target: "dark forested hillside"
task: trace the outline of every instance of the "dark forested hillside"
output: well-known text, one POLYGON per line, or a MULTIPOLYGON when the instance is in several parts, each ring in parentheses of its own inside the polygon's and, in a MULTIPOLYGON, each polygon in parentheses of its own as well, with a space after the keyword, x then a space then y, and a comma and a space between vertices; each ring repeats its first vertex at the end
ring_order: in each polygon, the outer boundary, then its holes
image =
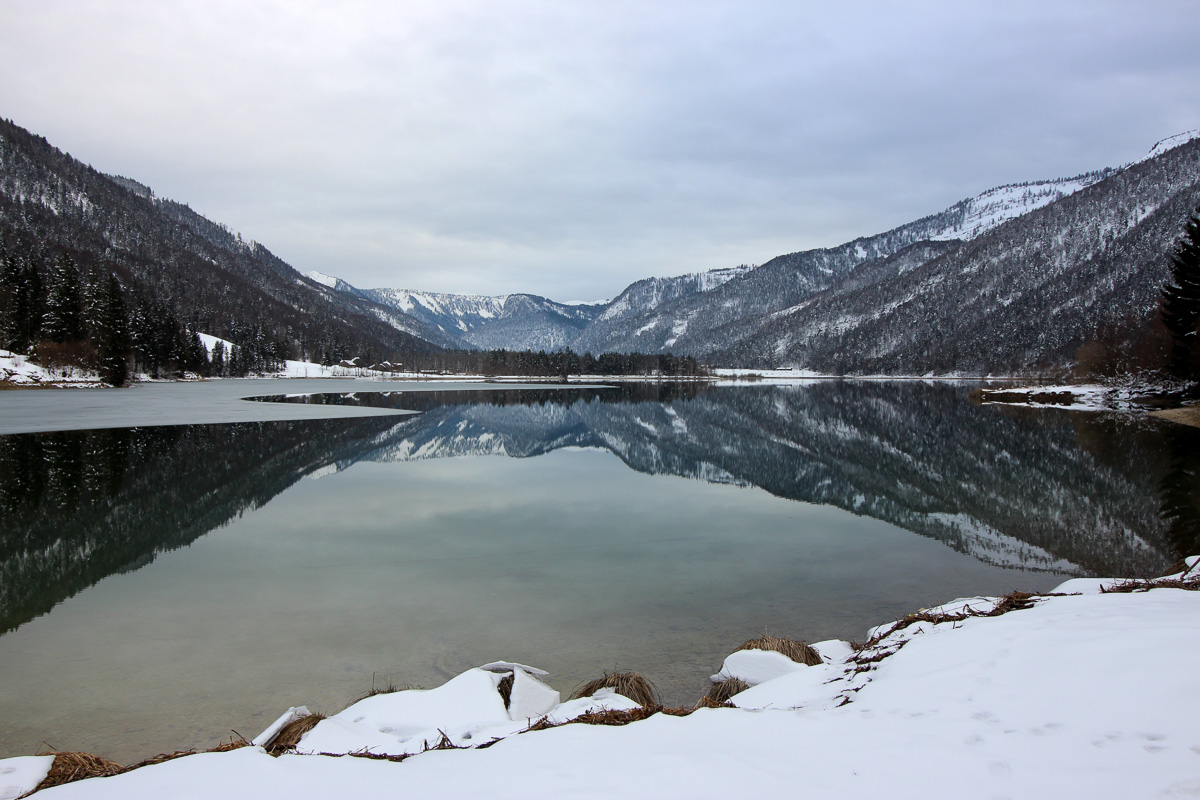
POLYGON ((1173 243, 1200 198, 1200 141, 1186 134, 1158 144, 1147 158, 1121 169, 1105 169, 1066 179, 1000 187, 898 228, 837 246, 788 254, 707 285, 691 276, 635 282, 570 344, 577 349, 670 349, 719 366, 791 366, 838 374, 937 374, 1058 370, 1075 367, 1084 351, 1095 361, 1097 344, 1124 352, 1151 350, 1152 326, 1173 243))
POLYGON ((1080 347, 1118 331, 1130 336, 1146 329, 1154 316, 1169 264, 1168 256, 1188 216, 1200 200, 1200 139, 1128 168, 1078 192, 1014 219, 970 241, 922 245, 894 258, 862 263, 842 281, 760 322, 752 333, 710 353, 729 363, 792 363, 819 370, 842 373, 894 373, 1011 372, 1041 367, 1064 368, 1073 365, 1080 347))
POLYGON ((192 329, 241 343, 268 343, 275 354, 325 361, 350 357, 401 360, 410 355, 434 353, 437 347, 419 338, 420 324, 398 312, 331 290, 304 277, 265 248, 195 213, 185 205, 155 197, 150 189, 130 179, 103 175, 7 120, 0 120, 0 242, 9 256, 32 263, 45 281, 51 268, 68 254, 83 272, 115 273, 131 308, 157 308, 192 329))
POLYGON ((269 251, 132 179, 103 175, 8 121, 0 123, 0 348, 34 350, 63 361, 88 357, 94 368, 121 345, 129 348, 135 366, 152 373, 194 367, 200 331, 238 344, 238 370, 264 368, 286 357, 331 363, 358 356, 364 364, 385 360, 425 369, 456 368, 484 357, 465 353, 475 348, 508 353, 494 364, 543 351, 594 353, 673 353, 720 366, 791 366, 838 374, 916 374, 1011 373, 1116 363, 1113 353, 1148 353, 1160 346, 1153 324, 1174 241, 1200 200, 1200 140, 1187 133, 1164 141, 1139 162, 1061 179, 1002 186, 886 232, 832 247, 782 255, 760 265, 637 281, 606 305, 568 306, 534 295, 487 297, 387 289, 361 290, 318 272, 304 277, 269 251))

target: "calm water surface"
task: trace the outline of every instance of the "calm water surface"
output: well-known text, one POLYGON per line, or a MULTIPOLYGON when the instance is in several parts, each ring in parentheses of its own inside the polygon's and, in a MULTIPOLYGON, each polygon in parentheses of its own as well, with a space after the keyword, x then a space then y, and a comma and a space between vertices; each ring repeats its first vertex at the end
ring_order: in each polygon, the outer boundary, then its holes
POLYGON ((964 387, 945 384, 825 382, 799 387, 630 386, 602 389, 312 397, 307 402, 393 404, 423 411, 417 416, 31 434, 0 437, 0 758, 52 747, 95 752, 126 762, 164 751, 213 745, 233 729, 251 738, 291 704, 333 713, 383 680, 432 687, 477 664, 505 658, 541 666, 564 694, 604 669, 633 668, 655 680, 669 703, 692 703, 732 648, 762 631, 809 640, 865 638, 867 627, 960 596, 1049 589, 1070 575, 1155 573, 1196 544, 1196 439, 1189 430, 1140 418, 1010 410, 970 404, 964 387))

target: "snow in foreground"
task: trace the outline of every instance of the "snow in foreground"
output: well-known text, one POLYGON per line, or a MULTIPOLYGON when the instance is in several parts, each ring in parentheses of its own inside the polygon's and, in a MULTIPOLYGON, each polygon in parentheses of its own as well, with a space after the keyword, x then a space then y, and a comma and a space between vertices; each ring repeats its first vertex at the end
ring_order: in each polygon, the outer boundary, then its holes
MULTIPOLYGON (((589 710, 634 708, 632 700, 610 693, 563 704, 534 668, 499 662, 466 672, 437 689, 372 696, 321 722, 300 740, 297 753, 274 757, 259 746, 189 756, 112 777, 90 779, 42 791, 44 798, 176 798, 489 797, 757 797, 1091 798, 1200 796, 1200 723, 1195 710, 1200 694, 1200 592, 1163 587, 1128 593, 1100 593, 1112 580, 1077 579, 1058 587, 1063 596, 1042 596, 999 616, 970 616, 996 608, 996 597, 961 600, 871 632, 869 647, 857 653, 838 641, 816 645, 826 663, 807 668, 765 651, 743 651, 726 659, 720 674, 737 674, 753 686, 732 699, 737 708, 705 708, 683 717, 660 713, 622 727, 570 724, 518 734, 538 718, 560 723, 589 710), (304 755, 304 751, 416 754, 400 762, 346 756, 304 755), (507 709, 496 687, 509 675, 513 684, 507 709), (443 740, 469 748, 421 751, 443 740)), ((0 799, 34 786, 49 767, 49 758, 0 760, 0 799)), ((1200 578, 1200 558, 1192 557, 1186 578, 1200 578)), ((292 709, 279 720, 284 723, 304 711, 292 709)), ((275 732, 269 728, 255 743, 267 742, 275 732)))

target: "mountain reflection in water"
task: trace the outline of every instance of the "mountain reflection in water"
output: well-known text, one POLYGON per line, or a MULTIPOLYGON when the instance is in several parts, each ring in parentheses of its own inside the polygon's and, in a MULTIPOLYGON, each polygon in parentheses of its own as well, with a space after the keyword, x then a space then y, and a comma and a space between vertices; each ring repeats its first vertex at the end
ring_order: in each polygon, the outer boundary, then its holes
POLYGON ((1192 429, 1141 419, 982 407, 968 402, 961 386, 915 382, 821 382, 795 387, 710 387, 701 383, 630 383, 611 388, 333 394, 259 399, 401 407, 424 412, 416 416, 107 430, 0 437, 0 632, 12 630, 108 575, 145 566, 160 552, 186 545, 249 509, 256 509, 309 473, 345 469, 359 461, 388 462, 488 454, 524 458, 571 446, 610 450, 634 471, 761 488, 779 497, 840 508, 897 525, 993 565, 1071 575, 1150 575, 1197 546, 1200 442, 1192 429))

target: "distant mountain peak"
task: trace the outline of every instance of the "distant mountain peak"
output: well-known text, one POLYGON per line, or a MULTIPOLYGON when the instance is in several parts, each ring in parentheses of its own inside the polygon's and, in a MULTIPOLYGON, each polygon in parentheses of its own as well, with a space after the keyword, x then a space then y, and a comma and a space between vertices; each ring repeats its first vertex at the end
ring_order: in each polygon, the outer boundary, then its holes
POLYGON ((340 279, 326 274, 319 271, 315 270, 305 273, 305 276, 318 283, 330 288, 337 288, 340 279))
POLYGON ((956 219, 952 224, 939 231, 932 232, 928 239, 935 241, 947 241, 955 239, 969 241, 1010 220, 1024 215, 1096 183, 1114 173, 1117 169, 1101 169, 1073 177, 1008 184, 987 190, 974 197, 964 200, 947 210, 956 219), (961 215, 952 213, 961 210, 961 215))
POLYGON ((1146 155, 1134 162, 1134 164, 1140 163, 1146 161, 1184 144, 1192 140, 1200 137, 1200 129, 1194 129, 1162 139, 1153 146, 1146 155))

